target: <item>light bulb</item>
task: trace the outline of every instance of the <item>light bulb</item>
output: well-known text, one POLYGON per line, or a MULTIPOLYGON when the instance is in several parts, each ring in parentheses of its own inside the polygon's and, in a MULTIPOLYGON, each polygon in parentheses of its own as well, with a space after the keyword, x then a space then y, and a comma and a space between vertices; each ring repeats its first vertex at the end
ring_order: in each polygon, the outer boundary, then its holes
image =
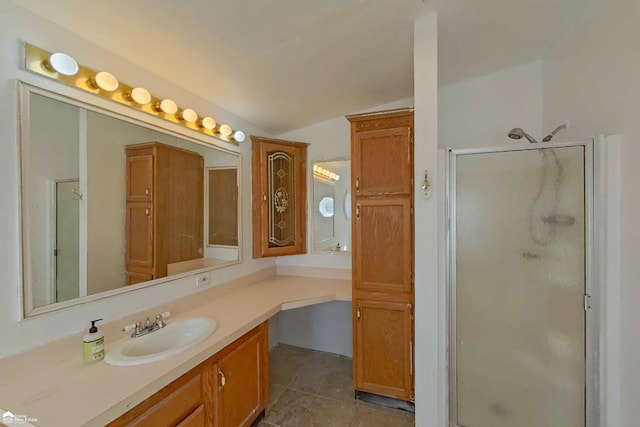
POLYGON ((158 112, 162 112, 166 114, 174 114, 178 111, 178 107, 177 105, 173 100, 169 99, 163 99, 162 101, 158 102, 154 105, 154 109, 158 112))
POLYGON ((179 118, 189 123, 196 122, 198 118, 198 115, 196 111, 192 109, 188 108, 186 108, 179 113, 179 118))
POLYGON ((234 139, 239 142, 243 142, 246 138, 246 136, 244 132, 242 131, 236 131, 233 135, 234 139))
POLYGON ((213 130, 216 126, 216 122, 213 118, 209 117, 203 117, 199 122, 199 126, 205 129, 209 130, 213 130))
POLYGON ((76 60, 69 55, 62 53, 52 53, 48 59, 44 61, 44 66, 51 71, 67 76, 73 76, 79 72, 79 66, 76 60))
POLYGON ((228 137, 228 136, 232 135, 233 132, 231 127, 230 126, 226 124, 222 124, 219 128, 219 133, 224 136, 228 137))
POLYGON ((140 87, 137 87, 128 92, 125 94, 125 98, 136 103, 140 105, 144 105, 148 104, 151 100, 151 95, 148 90, 140 87))
POLYGON ((101 89, 108 92, 112 92, 116 90, 119 86, 119 82, 115 76, 108 72, 102 71, 99 72, 93 77, 89 79, 89 84, 96 89, 101 89))

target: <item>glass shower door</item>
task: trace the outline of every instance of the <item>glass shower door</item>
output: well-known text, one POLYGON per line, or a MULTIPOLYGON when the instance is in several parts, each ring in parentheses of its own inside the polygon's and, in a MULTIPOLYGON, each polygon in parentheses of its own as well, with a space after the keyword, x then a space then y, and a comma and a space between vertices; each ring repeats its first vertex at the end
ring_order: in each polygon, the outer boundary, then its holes
POLYGON ((451 338, 452 346, 452 424, 465 427, 585 427, 585 391, 586 349, 584 296, 586 292, 585 175, 585 145, 552 148, 452 153, 453 174, 452 203, 452 310, 451 338))

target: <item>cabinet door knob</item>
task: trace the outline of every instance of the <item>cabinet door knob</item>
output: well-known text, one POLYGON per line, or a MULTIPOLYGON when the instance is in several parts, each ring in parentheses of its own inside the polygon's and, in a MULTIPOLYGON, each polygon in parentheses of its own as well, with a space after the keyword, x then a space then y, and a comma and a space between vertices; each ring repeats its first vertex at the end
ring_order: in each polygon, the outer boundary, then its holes
POLYGON ((218 374, 219 374, 221 378, 220 379, 220 385, 219 390, 222 390, 226 384, 226 378, 222 370, 218 369, 218 374))
POLYGON ((265 193, 263 193, 262 199, 263 197, 263 202, 267 202, 267 194, 265 193))
POLYGON ((355 184, 355 188, 358 193, 360 190, 360 177, 356 177, 355 184))
POLYGON ((358 321, 361 317, 361 306, 362 305, 358 304, 357 309, 357 313, 356 313, 358 321))
POLYGON ((150 190, 151 189, 147 188, 145 190, 145 195, 148 195, 146 196, 150 195, 150 190))
POLYGON ((145 209, 145 213, 149 218, 150 216, 150 209, 146 208, 148 209, 145 209))
POLYGON ((356 219, 359 220, 360 220, 360 205, 356 205, 356 219))

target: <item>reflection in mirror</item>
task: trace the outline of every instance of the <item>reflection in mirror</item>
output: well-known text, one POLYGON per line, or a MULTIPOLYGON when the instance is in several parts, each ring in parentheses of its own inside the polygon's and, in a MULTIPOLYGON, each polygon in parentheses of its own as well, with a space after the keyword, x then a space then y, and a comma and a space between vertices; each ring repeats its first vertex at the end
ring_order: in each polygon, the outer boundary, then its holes
POLYGON ((239 168, 238 154, 179 137, 95 111, 39 90, 23 86, 23 131, 22 149, 24 286, 26 316, 35 309, 66 302, 65 306, 78 299, 131 285, 199 269, 226 265, 240 261, 238 184, 239 168))
POLYGON ((351 168, 350 160, 339 159, 317 162, 313 162, 313 251, 317 253, 343 253, 351 251, 350 243, 351 237, 351 198, 350 194, 351 168))

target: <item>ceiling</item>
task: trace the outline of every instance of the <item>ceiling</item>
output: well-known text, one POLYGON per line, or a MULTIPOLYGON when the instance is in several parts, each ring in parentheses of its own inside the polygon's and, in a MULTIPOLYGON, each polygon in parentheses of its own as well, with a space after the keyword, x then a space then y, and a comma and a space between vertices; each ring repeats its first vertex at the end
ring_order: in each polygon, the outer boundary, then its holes
MULTIPOLYGON (((152 0, 90 2, 75 0, 31 0, 27 2, 14 0, 20 5, 168 80, 275 134, 386 103, 413 95, 413 20, 423 0, 192 0, 188 2, 152 0)), ((439 72, 441 85, 447 84, 544 57, 560 34, 567 19, 580 0, 443 0, 437 5, 439 20, 439 72)))

